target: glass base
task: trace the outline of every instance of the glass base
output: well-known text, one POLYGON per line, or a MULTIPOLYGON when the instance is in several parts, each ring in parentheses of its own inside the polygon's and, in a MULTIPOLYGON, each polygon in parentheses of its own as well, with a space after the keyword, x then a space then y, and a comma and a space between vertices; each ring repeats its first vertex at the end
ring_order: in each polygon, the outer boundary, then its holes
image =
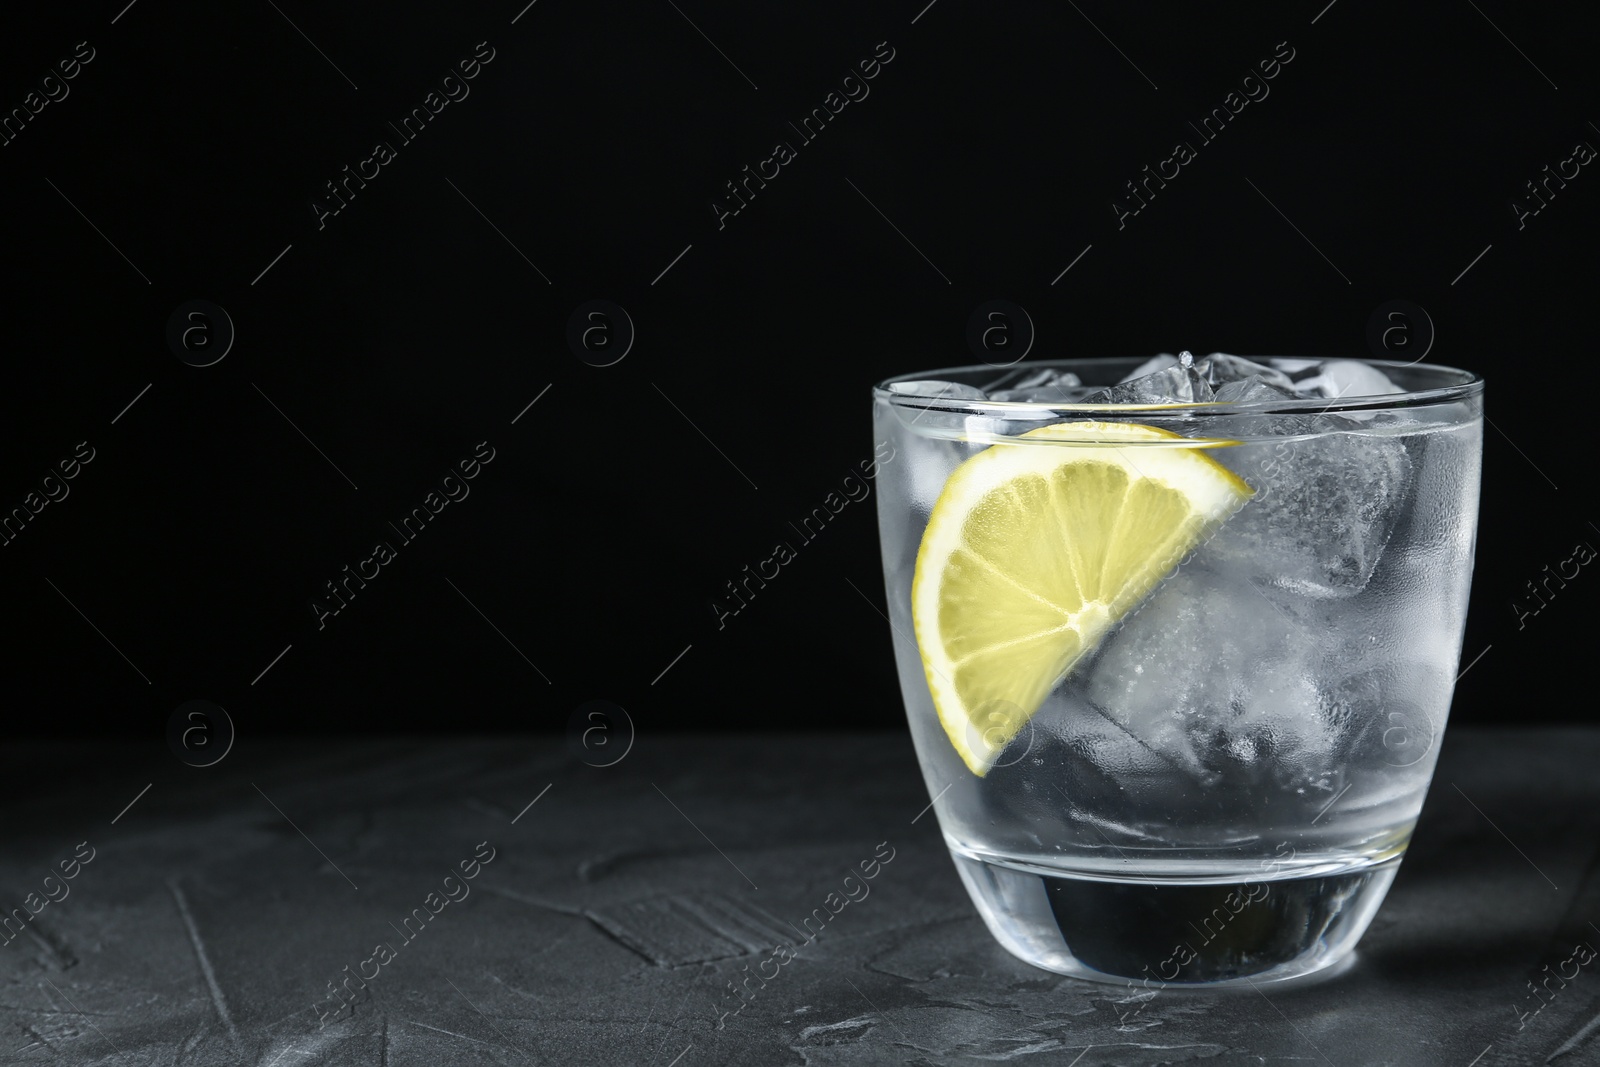
POLYGON ((1329 968, 1349 956, 1375 914, 1398 869, 1400 857, 1312 877, 1272 877, 1247 882, 1110 879, 1007 865, 951 850, 956 867, 987 926, 1003 947, 1024 961, 1042 969, 1079 978, 1155 990, 1170 985, 1215 987, 1292 980, 1329 968))

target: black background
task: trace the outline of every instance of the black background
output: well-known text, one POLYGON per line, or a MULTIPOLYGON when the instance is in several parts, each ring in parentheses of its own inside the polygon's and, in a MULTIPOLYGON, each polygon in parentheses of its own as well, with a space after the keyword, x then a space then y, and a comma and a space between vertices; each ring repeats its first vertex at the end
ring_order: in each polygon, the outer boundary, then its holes
POLYGON ((1428 360, 1475 369, 1491 381, 1478 562, 1456 721, 1572 719, 1589 709, 1545 697, 1547 681, 1587 667, 1598 578, 1583 572, 1520 625, 1513 600, 1583 541, 1600 544, 1582 397, 1590 389, 1599 179, 1586 167, 1520 228, 1511 201, 1581 141, 1600 146, 1590 15, 1488 0, 1398 7, 1361 0, 1262 5, 1056 3, 736 4, 712 2, 274 5, 115 0, 39 13, 0 36, 0 108, 18 107, 41 76, 86 40, 96 56, 1 154, 6 359, 0 401, 0 510, 19 506, 49 468, 86 439, 96 459, 0 553, 7 640, 0 658, 9 733, 160 733, 175 706, 196 697, 226 706, 243 735, 278 731, 561 729, 582 702, 605 697, 627 708, 640 729, 892 727, 900 720, 871 503, 854 504, 722 630, 710 602, 872 452, 867 387, 893 373, 973 362, 964 337, 970 312, 997 297, 1026 307, 1038 332, 1030 359, 1171 351, 1365 355, 1368 317, 1391 299, 1420 304, 1438 330, 1428 360), (320 630, 310 602, 483 440, 496 458, 399 558, 320 630), (1120 229, 1111 205, 1126 181, 1160 160, 1282 41, 1295 57, 1183 172, 1120 229), (225 307, 238 334, 225 360, 203 369, 182 363, 165 341, 169 315, 191 298, 225 307), (626 307, 638 337, 624 360, 606 368, 583 363, 564 340, 573 308, 594 298, 626 307), (483 40, 495 57, 410 145, 389 129, 483 40), (811 145, 790 129, 882 43, 895 56, 811 145), (799 156, 720 229, 711 202, 783 139, 799 156), (384 139, 398 156, 320 229, 311 202, 384 139))

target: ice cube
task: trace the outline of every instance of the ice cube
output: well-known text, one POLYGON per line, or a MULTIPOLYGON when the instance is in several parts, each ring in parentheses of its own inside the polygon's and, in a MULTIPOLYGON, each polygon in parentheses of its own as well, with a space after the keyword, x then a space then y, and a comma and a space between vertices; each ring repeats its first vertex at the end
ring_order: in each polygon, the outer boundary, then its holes
POLYGON ((1271 359, 1271 365, 1292 377, 1297 377, 1320 366, 1322 360, 1313 358, 1277 356, 1279 357, 1260 357, 1264 359, 1271 359))
MULTIPOLYGON (((1220 558, 1254 567, 1258 585, 1302 596, 1339 599, 1354 596, 1366 587, 1402 515, 1412 472, 1412 462, 1401 439, 1347 428, 1302 436, 1287 436, 1275 441, 1256 441, 1230 449, 1220 458, 1256 490, 1255 496, 1214 535, 1208 548, 1220 558)), ((1333 416, 1320 416, 1318 426, 1351 427, 1357 425, 1333 416)))
MULTIPOLYGON (((1240 412, 1236 414, 1209 416, 1191 432, 1199 436, 1218 438, 1249 438, 1281 435, 1286 432, 1286 416, 1240 412)), ((1300 400, 1294 392, 1255 378, 1224 383, 1215 390, 1213 401, 1218 403, 1255 404, 1300 400)))
POLYGON ((1077 386, 1042 386, 1028 389, 1021 388, 996 391, 989 398, 996 401, 1062 404, 1073 404, 1083 402, 1084 398, 1095 391, 1093 387, 1077 386))
POLYGON ((1211 566, 1197 558, 1178 568, 1112 636, 1092 664, 1085 684, 1088 699, 1134 739, 1207 783, 1214 783, 1221 768, 1236 776, 1239 763, 1270 760, 1297 766, 1332 743, 1313 682, 1321 651, 1316 629, 1276 610, 1250 583, 1248 573, 1211 566))
POLYGON ((1026 389, 1049 386, 1077 386, 1082 384, 1077 373, 1051 368, 1039 368, 1010 387, 1014 389, 1026 389))
POLYGON ((979 787, 987 820, 1021 829, 1042 848, 1056 848, 1073 841, 1097 850, 1114 841, 1163 844, 1171 809, 1159 791, 1141 787, 1185 778, 1184 769, 1134 739, 1101 712, 1058 693, 1007 746, 979 787), (1153 826, 1150 833, 1141 832, 1140 823, 1153 826), (1105 815, 1115 811, 1115 822, 1105 815))
POLYGON ((1138 370, 1161 363, 1160 370, 1125 379, 1106 389, 1098 389, 1083 397, 1083 403, 1205 403, 1211 401, 1211 385, 1195 368, 1194 357, 1186 352, 1171 363, 1162 363, 1170 357, 1159 355, 1138 370))
POLYGON ((1296 390, 1304 397, 1342 398, 1385 395, 1404 391, 1378 369, 1368 364, 1352 360, 1333 360, 1322 363, 1311 376, 1299 378, 1295 383, 1296 390))
POLYGON ((1285 390, 1293 390, 1294 384, 1288 374, 1261 363, 1242 357, 1221 353, 1213 353, 1196 362, 1196 370, 1204 376, 1213 387, 1250 380, 1258 380, 1285 390))
POLYGON ((1121 379, 1121 383, 1127 383, 1146 376, 1179 365, 1178 357, 1164 353, 1147 360, 1121 379))
POLYGON ((1082 399, 1084 403, 1130 404, 1205 403, 1212 400, 1214 394, 1210 385, 1191 363, 1174 362, 1163 369, 1091 393, 1082 399))
POLYGON ((1279 779, 1298 770, 1318 772, 1326 764, 1340 735, 1340 721, 1329 715, 1329 708, 1317 684, 1317 649, 1308 642, 1293 650, 1285 643, 1270 651, 1248 669, 1235 697, 1234 713, 1223 729, 1229 754, 1250 761, 1272 759, 1279 779))
MULTIPOLYGON (((878 478, 881 513, 895 516, 898 524, 906 516, 919 531, 950 474, 969 457, 986 446, 964 440, 969 415, 955 404, 932 399, 948 382, 893 384, 932 385, 931 393, 899 400, 879 399, 874 405, 875 439, 888 447, 894 470, 878 478)), ((914 557, 915 544, 911 545, 912 556, 901 563, 908 567, 914 557)), ((885 540, 886 552, 892 542, 885 540)))
POLYGON ((1243 403, 1255 403, 1298 399, 1291 384, 1280 385, 1259 377, 1248 377, 1228 381, 1216 387, 1213 398, 1216 402, 1243 403))
POLYGON ((975 387, 967 384, 933 380, 896 382, 890 383, 890 391, 897 394, 915 396, 920 398, 966 400, 986 400, 985 392, 975 387))
POLYGON ((1061 371, 1050 368, 1042 368, 1028 375, 1013 385, 990 394, 989 398, 997 401, 1043 403, 1075 403, 1091 392, 1092 388, 1083 386, 1078 375, 1070 371, 1061 371))

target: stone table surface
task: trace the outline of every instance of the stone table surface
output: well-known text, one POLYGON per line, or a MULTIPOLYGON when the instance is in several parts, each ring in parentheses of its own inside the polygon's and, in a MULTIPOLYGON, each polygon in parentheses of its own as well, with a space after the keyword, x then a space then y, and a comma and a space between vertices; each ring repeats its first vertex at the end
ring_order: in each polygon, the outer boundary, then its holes
POLYGON ((1009 1063, 1087 1067, 1176 1063, 1378 1065, 1600 1064, 1600 963, 1568 965, 1577 943, 1600 945, 1596 828, 1600 820, 1600 730, 1451 731, 1412 850, 1352 966, 1324 982, 1224 992, 1165 991, 1143 1004, 1125 989, 1068 979, 1025 966, 996 945, 976 915, 946 854, 906 735, 644 736, 612 767, 585 766, 559 737, 243 740, 215 767, 187 767, 158 745, 14 742, 4 753, 0 902, 14 917, 0 956, 0 1063, 139 1065, 401 1065, 501 1064, 776 1065, 1009 1063), (758 969, 771 947, 873 857, 886 857, 866 896, 850 902, 738 1012, 728 984, 758 969))

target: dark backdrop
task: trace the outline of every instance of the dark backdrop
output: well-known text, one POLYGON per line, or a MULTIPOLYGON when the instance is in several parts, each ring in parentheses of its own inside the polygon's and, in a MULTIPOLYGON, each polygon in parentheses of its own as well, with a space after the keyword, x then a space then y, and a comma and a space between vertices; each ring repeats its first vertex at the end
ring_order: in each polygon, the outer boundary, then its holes
MULTIPOLYGON (((1484 0, 1398 7, 1369 0, 1252 5, 1061 3, 727 3, 722 0, 425 4, 109 0, 7 18, 0 40, 0 108, 19 108, 1 148, 6 359, 0 402, 0 508, 55 494, 0 550, 8 732, 160 731, 180 702, 201 697, 226 707, 241 730, 561 729, 585 700, 615 700, 642 729, 884 727, 901 721, 870 504, 853 504, 722 629, 710 602, 869 455, 868 385, 891 373, 973 361, 965 334, 974 308, 998 298, 1026 308, 1036 333, 1029 358, 1162 351, 1367 355, 1369 319, 1390 300, 1424 308, 1436 334, 1426 356, 1491 378, 1483 519, 1456 721, 1573 719, 1587 709, 1537 696, 1539 683, 1589 665, 1598 578, 1583 571, 1536 603, 1524 589, 1600 538, 1579 403, 1591 375, 1600 182, 1574 146, 1600 146, 1591 15, 1484 0), (568 342, 568 320, 590 299, 623 307, 635 338, 613 366, 568 342), (494 456, 411 544, 391 530, 460 460, 494 456), (384 539, 398 552, 340 612, 319 619, 313 601, 384 539), (1124 185, 1182 141, 1197 154, 1135 214, 1124 185), (796 153, 735 215, 725 187, 782 141, 796 153), (836 90, 855 95, 809 144, 793 127, 836 90), (1239 112, 1209 143, 1192 127, 1238 89, 1239 112), (409 142, 393 126, 435 91, 438 110, 409 142), (1570 176, 1527 194, 1547 165, 1570 176), (65 459, 72 480, 42 482, 65 459)), ((1413 310, 1389 343, 1413 359, 1431 332, 1413 310)), ((612 308, 607 333, 615 355, 629 332, 612 308)))

